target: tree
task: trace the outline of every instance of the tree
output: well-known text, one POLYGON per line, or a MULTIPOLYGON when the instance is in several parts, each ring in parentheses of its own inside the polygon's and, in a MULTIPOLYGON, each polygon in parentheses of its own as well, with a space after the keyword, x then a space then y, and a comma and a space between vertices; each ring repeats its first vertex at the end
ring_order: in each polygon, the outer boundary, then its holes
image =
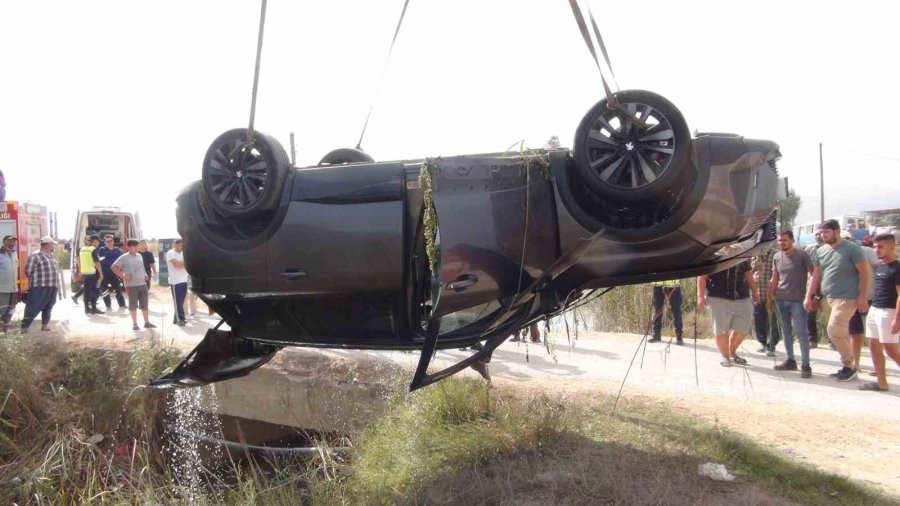
POLYGON ((782 229, 787 230, 793 228, 793 225, 802 203, 801 197, 792 190, 789 189, 787 198, 781 201, 780 207, 781 209, 781 217, 782 229))

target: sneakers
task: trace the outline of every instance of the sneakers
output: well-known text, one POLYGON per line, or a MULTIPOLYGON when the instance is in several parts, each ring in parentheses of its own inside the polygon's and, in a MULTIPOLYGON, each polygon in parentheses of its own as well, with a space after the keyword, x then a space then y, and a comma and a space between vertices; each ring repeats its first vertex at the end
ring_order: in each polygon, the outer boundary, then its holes
POLYGON ((857 369, 844 366, 838 373, 836 377, 837 381, 844 382, 849 381, 857 377, 857 369))
POLYGON ((680 345, 678 346, 684 345, 684 342, 682 337, 676 337, 676 345, 680 345))
POLYGON ((774 346, 772 347, 767 347, 766 352, 765 352, 767 357, 774 357, 776 356, 776 352, 775 351, 774 346))
POLYGON ((133 325, 133 330, 136 331, 140 330, 140 328, 136 323, 134 324, 133 325))
POLYGON ((757 352, 760 353, 766 353, 768 350, 768 346, 764 345, 758 349, 757 352))
POLYGON ((797 371, 797 363, 791 359, 787 359, 782 363, 774 366, 774 370, 779 371, 797 371))
POLYGON ((42 325, 41 328, 42 331, 50 331, 51 329, 49 325, 42 325))
POLYGON ((157 327, 154 324, 147 322, 144 324, 144 328, 147 329, 152 329, 157 327))
POLYGON ((186 324, 186 322, 184 321, 179 321, 175 323, 175 325, 180 326, 185 326, 186 324))
POLYGON ((818 341, 810 341, 809 345, 811 349, 816 348, 818 348, 818 341))
POLYGON ((97 315, 101 315, 105 314, 105 312, 96 308, 91 310, 91 314, 97 315))
POLYGON ((657 343, 662 341, 661 337, 655 337, 648 339, 647 343, 657 343))
POLYGON ((801 365, 801 378, 807 379, 812 377, 812 373, 811 366, 807 365, 803 365, 802 367, 801 365))

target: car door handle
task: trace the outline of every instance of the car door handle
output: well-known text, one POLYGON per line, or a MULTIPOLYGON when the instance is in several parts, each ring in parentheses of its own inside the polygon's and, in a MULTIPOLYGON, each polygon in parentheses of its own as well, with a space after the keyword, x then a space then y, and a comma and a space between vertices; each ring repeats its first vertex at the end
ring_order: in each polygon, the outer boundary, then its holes
POLYGON ((307 276, 307 274, 305 271, 298 269, 289 269, 279 274, 279 277, 285 280, 291 281, 303 278, 307 276))
POLYGON ((460 291, 464 290, 478 282, 478 277, 474 275, 461 275, 454 281, 450 282, 447 286, 447 290, 460 291))

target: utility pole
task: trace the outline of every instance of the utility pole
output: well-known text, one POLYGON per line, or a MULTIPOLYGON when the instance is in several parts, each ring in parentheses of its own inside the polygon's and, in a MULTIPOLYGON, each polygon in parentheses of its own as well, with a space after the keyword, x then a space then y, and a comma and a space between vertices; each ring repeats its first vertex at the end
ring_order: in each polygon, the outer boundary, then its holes
POLYGON ((294 166, 296 165, 296 161, 295 142, 294 132, 290 132, 290 141, 291 161, 291 165, 294 166))
POLYGON ((820 223, 825 221, 824 214, 824 179, 823 156, 823 146, 821 142, 819 144, 820 177, 820 223))

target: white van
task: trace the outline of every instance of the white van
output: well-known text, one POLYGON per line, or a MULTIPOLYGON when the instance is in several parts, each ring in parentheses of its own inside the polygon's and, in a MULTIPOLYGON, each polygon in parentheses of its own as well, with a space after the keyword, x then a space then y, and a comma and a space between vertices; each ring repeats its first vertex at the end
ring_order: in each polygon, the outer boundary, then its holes
POLYGON ((102 242, 104 234, 112 234, 118 243, 124 244, 128 239, 143 239, 142 235, 139 214, 121 210, 119 207, 94 207, 88 210, 78 212, 74 232, 72 238, 72 247, 73 253, 70 257, 70 268, 74 269, 77 252, 84 244, 84 238, 95 234, 100 237, 102 242))

